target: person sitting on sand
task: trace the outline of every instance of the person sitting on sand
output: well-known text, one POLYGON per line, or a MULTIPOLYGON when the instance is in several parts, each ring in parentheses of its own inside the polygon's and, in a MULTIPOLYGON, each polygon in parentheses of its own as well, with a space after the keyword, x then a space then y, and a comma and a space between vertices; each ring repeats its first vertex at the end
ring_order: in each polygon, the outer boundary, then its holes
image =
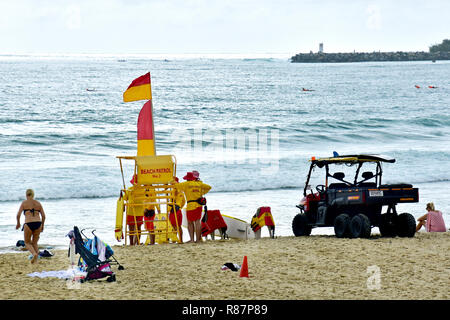
POLYGON ((17 214, 17 221, 16 230, 20 228, 20 219, 22 212, 25 217, 25 221, 23 226, 25 247, 31 252, 32 256, 31 263, 35 263, 37 261, 39 254, 38 242, 41 232, 43 232, 45 219, 46 218, 44 210, 40 202, 34 199, 34 192, 32 189, 26 190, 26 199, 21 204, 17 214))
POLYGON ((429 212, 422 216, 423 217, 418 218, 418 224, 416 228, 416 232, 418 232, 425 224, 426 231, 429 232, 445 232, 446 230, 445 223, 442 216, 442 212, 435 210, 435 205, 431 202, 427 204, 426 209, 429 212))
POLYGON ((212 187, 198 180, 198 175, 194 176, 193 172, 188 172, 183 179, 188 181, 186 181, 178 184, 178 189, 184 192, 187 202, 187 212, 186 216, 188 221, 188 229, 190 237, 190 242, 194 242, 194 234, 195 236, 195 242, 201 242, 201 224, 200 220, 202 216, 202 212, 203 206, 206 201, 203 197, 212 187))

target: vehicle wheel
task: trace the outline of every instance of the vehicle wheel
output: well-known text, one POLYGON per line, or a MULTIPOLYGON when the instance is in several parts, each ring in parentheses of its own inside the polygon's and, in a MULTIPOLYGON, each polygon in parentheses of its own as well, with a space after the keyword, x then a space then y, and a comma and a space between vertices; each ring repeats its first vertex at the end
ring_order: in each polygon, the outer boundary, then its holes
POLYGON ((350 218, 348 214, 340 214, 335 218, 334 225, 334 229, 336 237, 340 238, 347 237, 349 236, 349 232, 350 218))
POLYGON ((306 214, 302 213, 298 213, 294 218, 292 222, 292 229, 295 236, 309 236, 311 232, 311 226, 308 225, 308 220, 306 214))
POLYGON ((397 235, 400 237, 414 237, 414 235, 416 231, 416 223, 415 219, 411 214, 407 213, 403 213, 398 216, 396 229, 397 231, 397 235))
POLYGON ((362 214, 358 214, 351 219, 350 224, 350 234, 352 238, 369 238, 371 233, 371 225, 370 221, 366 215, 362 214))
POLYGON ((391 219, 388 218, 390 217, 386 214, 382 214, 380 218, 379 224, 378 226, 382 237, 394 237, 397 235, 396 230, 397 221, 396 221, 398 217, 394 217, 391 219))

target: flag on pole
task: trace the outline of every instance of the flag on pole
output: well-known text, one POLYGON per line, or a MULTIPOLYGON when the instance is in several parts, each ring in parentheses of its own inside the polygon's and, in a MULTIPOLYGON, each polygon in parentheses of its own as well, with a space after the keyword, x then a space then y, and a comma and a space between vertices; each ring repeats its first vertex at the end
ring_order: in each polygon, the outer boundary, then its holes
POLYGON ((127 89, 123 94, 123 101, 128 102, 140 100, 151 100, 152 98, 151 88, 150 71, 148 73, 139 77, 132 81, 132 82, 127 89))
POLYGON ((137 156, 152 156, 156 155, 154 135, 153 115, 152 114, 153 109, 151 99, 144 104, 139 114, 137 125, 137 156))

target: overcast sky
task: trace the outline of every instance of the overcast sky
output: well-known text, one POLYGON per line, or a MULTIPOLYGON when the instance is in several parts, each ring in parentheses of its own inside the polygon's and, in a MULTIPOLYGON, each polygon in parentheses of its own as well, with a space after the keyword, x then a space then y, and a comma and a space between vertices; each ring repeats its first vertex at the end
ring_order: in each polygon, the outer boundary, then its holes
POLYGON ((289 55, 301 52, 317 51, 319 43, 324 42, 324 52, 375 51, 427 51, 428 47, 450 37, 450 0, 391 0, 387 1, 345 0, 298 0, 294 1, 272 0, 241 0, 237 1, 217 0, 82 0, 75 1, 0 0, 0 53, 157 53, 285 53, 289 55))

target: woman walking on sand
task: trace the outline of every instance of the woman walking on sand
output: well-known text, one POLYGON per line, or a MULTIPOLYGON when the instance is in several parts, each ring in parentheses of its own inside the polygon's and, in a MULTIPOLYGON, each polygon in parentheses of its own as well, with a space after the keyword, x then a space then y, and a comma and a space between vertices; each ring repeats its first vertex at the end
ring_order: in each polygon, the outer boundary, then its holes
POLYGON ((34 192, 31 188, 26 191, 26 199, 21 204, 17 214, 17 222, 16 229, 20 229, 20 217, 23 212, 25 217, 25 221, 23 226, 25 247, 30 251, 33 256, 30 263, 34 263, 37 261, 39 253, 38 244, 39 237, 44 228, 45 216, 44 210, 40 202, 34 199, 34 192))

